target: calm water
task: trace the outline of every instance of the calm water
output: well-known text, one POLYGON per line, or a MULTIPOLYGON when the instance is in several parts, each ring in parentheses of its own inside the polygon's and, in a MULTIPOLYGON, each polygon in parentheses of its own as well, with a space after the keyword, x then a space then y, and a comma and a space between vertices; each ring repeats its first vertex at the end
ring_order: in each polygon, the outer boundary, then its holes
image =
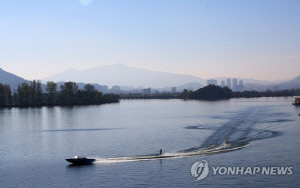
POLYGON ((291 105, 293 98, 262 98, 260 99, 236 99, 227 101, 213 102, 173 100, 123 100, 117 104, 94 106, 26 108, 0 109, 0 187, 198 187, 202 186, 219 187, 300 187, 300 137, 300 109, 291 105), (190 173, 190 168, 193 163, 203 159, 208 161, 210 166, 293 166, 293 175, 280 176, 262 175, 248 176, 228 175, 213 175, 211 171, 206 179, 195 182, 190 173), (63 159, 78 155, 97 158, 97 162, 93 165, 83 166, 71 166, 63 159), (152 160, 142 160, 135 156, 142 155, 146 159, 150 156, 158 153, 162 147, 165 156, 171 158, 152 160), (219 152, 240 147, 245 148, 228 152, 219 152), (224 141, 231 146, 219 149, 224 141), (209 153, 206 147, 213 147, 213 152, 209 153), (128 158, 119 158, 124 156, 128 158))

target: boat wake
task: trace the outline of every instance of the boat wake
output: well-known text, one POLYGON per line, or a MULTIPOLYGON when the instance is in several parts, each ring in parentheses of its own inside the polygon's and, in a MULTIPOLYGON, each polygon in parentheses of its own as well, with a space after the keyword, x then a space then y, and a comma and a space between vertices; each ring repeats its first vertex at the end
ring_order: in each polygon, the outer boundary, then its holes
MULTIPOLYGON (((279 125, 285 120, 279 117, 281 116, 275 116, 270 117, 266 114, 267 110, 263 107, 250 107, 243 111, 233 115, 228 122, 224 124, 219 127, 213 126, 201 126, 203 125, 185 127, 185 129, 200 130, 204 130, 214 131, 204 142, 197 147, 189 148, 184 150, 168 153, 164 153, 160 155, 155 154, 151 155, 131 156, 125 157, 103 158, 97 158, 95 163, 99 163, 103 164, 108 163, 131 162, 136 161, 141 161, 162 159, 175 158, 180 158, 193 156, 200 155, 209 155, 221 153, 238 150, 249 146, 251 142, 264 139, 272 138, 283 134, 279 131, 269 130, 279 125), (254 128, 254 126, 261 125, 265 124, 268 126, 261 129, 254 128)), ((291 120, 286 119, 286 122, 291 120)))
POLYGON ((187 152, 183 151, 180 151, 172 153, 164 153, 160 155, 155 154, 151 155, 132 156, 128 157, 124 157, 104 158, 97 158, 95 163, 103 163, 101 164, 108 163, 118 163, 123 162, 144 161, 161 159, 176 158, 180 158, 193 156, 198 155, 210 155, 218 153, 227 152, 236 150, 241 149, 247 146, 249 144, 243 145, 234 145, 228 144, 224 141, 221 145, 217 146, 212 146, 205 148, 200 149, 187 152))

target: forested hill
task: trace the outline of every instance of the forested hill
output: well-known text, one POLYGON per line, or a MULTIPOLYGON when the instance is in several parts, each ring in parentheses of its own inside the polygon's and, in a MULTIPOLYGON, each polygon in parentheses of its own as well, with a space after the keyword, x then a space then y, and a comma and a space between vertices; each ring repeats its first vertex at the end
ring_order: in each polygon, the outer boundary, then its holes
POLYGON ((189 96, 190 99, 208 100, 215 100, 224 99, 228 99, 232 97, 232 92, 229 88, 225 87, 224 88, 217 86, 213 85, 209 85, 207 86, 190 93, 189 96))

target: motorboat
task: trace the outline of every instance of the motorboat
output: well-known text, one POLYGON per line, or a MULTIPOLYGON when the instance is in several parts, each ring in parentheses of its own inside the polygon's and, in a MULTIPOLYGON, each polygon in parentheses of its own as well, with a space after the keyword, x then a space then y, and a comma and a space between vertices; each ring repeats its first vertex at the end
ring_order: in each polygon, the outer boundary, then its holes
POLYGON ((94 162, 95 161, 97 160, 95 159, 94 159, 78 156, 74 156, 74 158, 64 159, 67 161, 74 164, 79 165, 90 164, 94 162))
POLYGON ((298 106, 300 106, 300 97, 295 97, 295 99, 293 105, 298 106))

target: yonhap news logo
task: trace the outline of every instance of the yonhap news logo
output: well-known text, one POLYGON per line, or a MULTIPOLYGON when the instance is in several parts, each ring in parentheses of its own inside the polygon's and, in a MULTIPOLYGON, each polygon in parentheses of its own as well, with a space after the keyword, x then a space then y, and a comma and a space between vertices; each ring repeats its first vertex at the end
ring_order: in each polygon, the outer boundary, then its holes
MULTIPOLYGON (((293 167, 290 166, 286 167, 275 166, 271 167, 255 167, 251 166, 247 167, 227 166, 218 167, 212 166, 211 168, 212 172, 211 175, 223 175, 221 176, 228 175, 240 175, 244 176, 249 175, 247 176, 262 175, 269 175, 274 176, 278 175, 279 176, 292 175, 293 173, 293 167)), ((191 174, 194 180, 195 181, 199 181, 207 177, 210 171, 210 169, 207 161, 205 160, 201 160, 203 161, 198 161, 194 163, 191 167, 191 174)))
POLYGON ((208 162, 206 160, 202 160, 202 161, 195 162, 191 167, 191 173, 193 177, 193 178, 195 181, 199 181, 207 177, 207 176, 209 172, 208 162))

